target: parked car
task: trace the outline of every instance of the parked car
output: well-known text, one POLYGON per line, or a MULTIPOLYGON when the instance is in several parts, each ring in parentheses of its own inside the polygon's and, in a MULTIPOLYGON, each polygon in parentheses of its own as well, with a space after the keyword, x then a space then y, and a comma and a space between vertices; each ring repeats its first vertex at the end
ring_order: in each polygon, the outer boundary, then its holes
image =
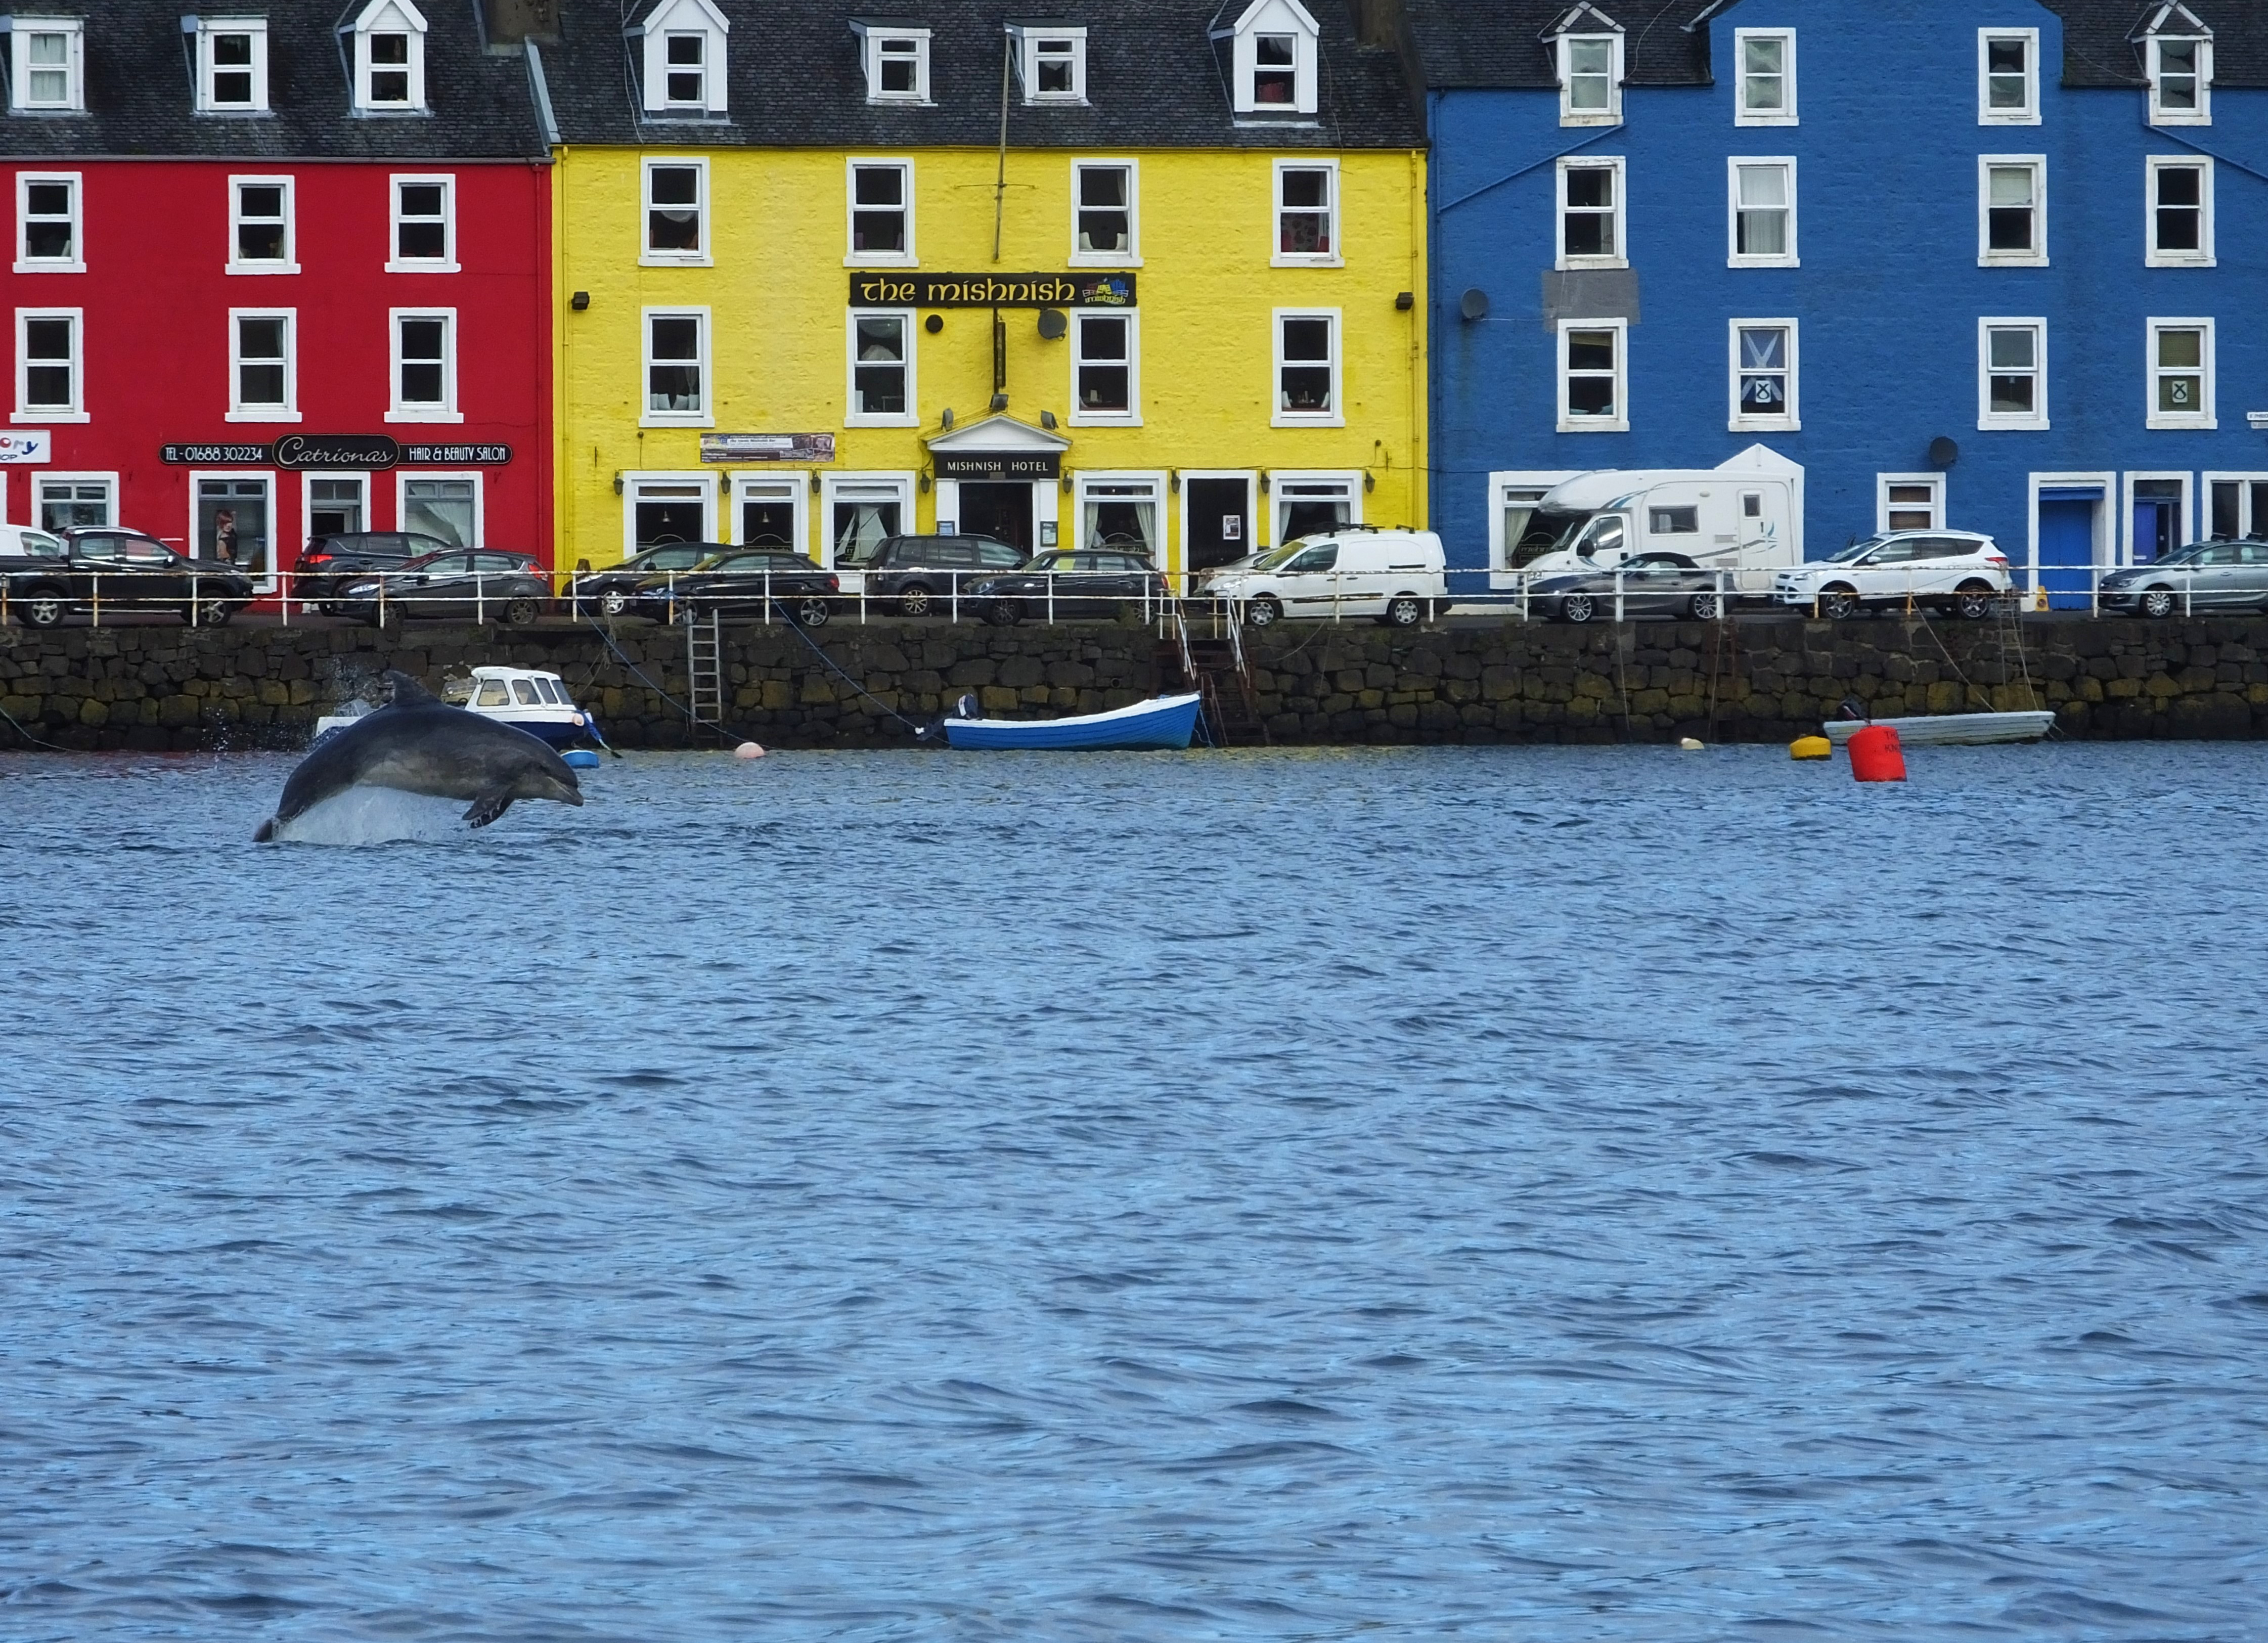
POLYGON ((531 555, 492 549, 453 549, 409 560, 396 570, 377 573, 347 586, 339 602, 340 613, 378 625, 411 618, 498 621, 519 626, 534 623, 551 604, 549 578, 540 562, 531 555))
POLYGON ((1388 626, 1413 627, 1447 596, 1441 539, 1433 532, 1342 526, 1282 545, 1253 559, 1211 571, 1199 580, 1197 596, 1228 600, 1241 606, 1246 623, 1263 628, 1284 617, 1326 618, 1370 616, 1388 626))
POLYGON ((1783 605, 1816 609, 1822 616, 1840 621, 1866 608, 1901 608, 1909 603, 1948 610, 1969 621, 1987 618, 2013 588, 2006 558, 1990 536, 1974 533, 1914 530, 1887 533, 1855 542, 1829 558, 1781 571, 1774 579, 1772 599, 1783 605))
POLYGON ((2111 571, 2102 578, 2099 598, 2102 609, 2159 619, 2193 612, 2268 608, 2268 542, 2248 539, 2191 543, 2146 564, 2111 571))
POLYGON ((895 600, 902 615, 917 617, 929 614, 934 604, 969 587, 983 575, 1021 568, 1030 556, 1015 547, 988 538, 972 535, 901 535, 882 538, 867 556, 843 558, 837 569, 847 573, 843 579, 846 593, 863 592, 870 599, 895 600))
POLYGON ((727 544, 704 542, 674 542, 649 548, 612 566, 576 578, 573 590, 579 610, 611 616, 622 615, 643 585, 652 577, 690 571, 710 559, 733 551, 727 544))
POLYGON ((222 626, 255 595, 253 581, 232 564, 186 557, 153 535, 121 527, 74 527, 57 535, 25 527, 10 527, 18 553, 0 559, 0 573, 11 610, 28 625, 51 628, 73 611, 120 611, 171 609, 197 625, 222 626))
POLYGON ((1543 577, 1528 588, 1530 609, 1546 619, 1577 623, 1614 616, 1618 590, 1624 615, 1683 617, 1707 621, 1717 620, 1731 596, 1727 589, 1735 572, 1701 567, 1690 557, 1670 552, 1640 554, 1621 563, 1619 581, 1615 569, 1600 568, 1543 577))
POLYGON ((1141 553, 1116 549, 1056 550, 1043 551, 1014 573, 984 578, 964 588, 963 597, 993 625, 1012 626, 1023 620, 1112 619, 1130 610, 1142 614, 1167 597, 1164 581, 1141 553))
POLYGON ((292 596, 328 609, 350 583, 375 571, 397 571, 412 559, 452 549, 456 545, 423 533, 403 531, 330 533, 312 538, 299 556, 291 583, 292 596))
POLYGON ((659 622, 686 622, 711 615, 753 617, 763 615, 767 599, 786 619, 802 627, 825 626, 840 585, 838 577, 786 548, 725 549, 686 573, 647 578, 631 596, 628 609, 659 622))

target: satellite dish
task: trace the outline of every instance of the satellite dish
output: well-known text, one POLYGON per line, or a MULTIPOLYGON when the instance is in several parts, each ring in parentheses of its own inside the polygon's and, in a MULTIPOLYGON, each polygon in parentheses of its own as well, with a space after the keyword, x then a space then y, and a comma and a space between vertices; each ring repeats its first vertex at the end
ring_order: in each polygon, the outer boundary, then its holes
POLYGON ((1484 318, 1489 310, 1489 299, 1486 292, 1478 287, 1466 289, 1460 298, 1460 310, 1463 319, 1469 321, 1476 321, 1484 318))
POLYGON ((1927 459, 1933 468, 1948 469, 1958 460, 1959 448, 1955 441, 1949 437, 1940 436, 1933 439, 1928 448, 1927 459))
POLYGON ((1039 312, 1037 322, 1038 334, 1044 340, 1058 340, 1066 335, 1068 328, 1067 318, 1063 311, 1054 308, 1043 308, 1039 312))

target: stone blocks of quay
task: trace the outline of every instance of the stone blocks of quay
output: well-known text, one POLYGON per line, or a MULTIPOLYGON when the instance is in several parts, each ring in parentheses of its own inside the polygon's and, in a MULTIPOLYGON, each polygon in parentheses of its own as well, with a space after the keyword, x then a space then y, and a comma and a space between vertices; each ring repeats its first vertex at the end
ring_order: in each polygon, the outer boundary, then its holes
MULTIPOLYGON (((2071 736, 2109 739, 2268 737, 2268 619, 2025 621, 2020 651, 2003 626, 1881 618, 1835 623, 1793 619, 1577 629, 1513 623, 1398 632, 1366 625, 1289 625, 1246 637, 1260 713, 1278 744, 1374 744, 1783 740, 1815 730, 1850 696, 1881 716, 2047 706, 2071 736)), ((652 685, 683 701, 688 693, 683 634, 629 624, 615 634, 626 664, 589 628, 413 627, 399 637, 364 629, 254 627, 202 630, 155 624, 39 630, 0 626, 0 710, 38 739, 70 749, 158 749, 302 747, 320 714, 379 695, 379 674, 397 667, 435 686, 481 662, 555 669, 622 748, 675 748, 704 742, 652 685)), ((873 699, 863 698, 792 631, 756 624, 725 630, 725 733, 783 748, 909 745, 909 733, 884 707, 918 720, 968 690, 991 715, 1044 717, 1119 706, 1156 694, 1172 677, 1154 628, 1113 623, 997 630, 973 624, 833 626, 811 636, 873 699)), ((0 721, 0 748, 26 745, 17 729, 0 721)))

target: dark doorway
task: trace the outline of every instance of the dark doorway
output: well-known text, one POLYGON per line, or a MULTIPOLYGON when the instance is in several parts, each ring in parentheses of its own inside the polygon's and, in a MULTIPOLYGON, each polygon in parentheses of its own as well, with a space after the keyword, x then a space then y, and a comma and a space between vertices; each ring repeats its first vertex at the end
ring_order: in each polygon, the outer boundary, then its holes
POLYGON ((1253 551, 1248 482, 1242 478, 1223 479, 1190 479, 1187 483, 1187 567, 1192 572, 1236 561, 1253 551))
POLYGON ((740 545, 794 547, 795 506, 793 501, 745 499, 741 506, 740 545))
POLYGON ((2183 482, 2179 480, 2139 480, 2133 483, 2133 563, 2145 564, 2161 557, 2180 544, 2177 539, 2183 482))
POLYGON ((1285 544, 1308 535, 1328 533, 1350 521, 1350 506, 1344 500, 1297 500, 1285 503, 1282 536, 1285 544))
POLYGON ((680 542, 696 542, 703 540, 703 506, 700 501, 672 501, 640 499, 635 509, 636 548, 640 550, 652 546, 680 542))
POLYGON ((1027 555, 1033 550, 1033 500, 1030 483, 963 483, 960 485, 958 529, 963 534, 983 536, 1010 544, 1027 555))

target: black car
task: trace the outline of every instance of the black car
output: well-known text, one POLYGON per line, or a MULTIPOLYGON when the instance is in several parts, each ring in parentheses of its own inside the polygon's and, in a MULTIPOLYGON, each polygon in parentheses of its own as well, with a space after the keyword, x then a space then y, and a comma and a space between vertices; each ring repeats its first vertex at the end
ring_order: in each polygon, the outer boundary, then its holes
POLYGON ((552 602, 549 578, 538 559, 525 553, 454 548, 408 561, 397 569, 371 573, 347 585, 337 605, 341 613, 378 625, 389 625, 408 618, 492 621, 521 626, 535 622, 552 602))
POLYGON ((1130 611, 1141 615, 1167 598, 1164 580, 1140 553, 1114 549, 1057 549, 1042 551, 1015 573, 985 578, 963 588, 963 598, 995 625, 1010 626, 1024 620, 1112 619, 1130 611))
POLYGON ((838 555, 839 568, 860 573, 866 597, 895 600, 902 615, 919 617, 986 576, 1021 568, 1030 556, 1016 547, 988 538, 971 535, 896 535, 882 538, 868 553, 838 555))
POLYGON ((328 608, 353 582, 375 571, 395 571, 415 558, 450 549, 456 545, 423 533, 402 530, 326 534, 311 539, 298 558, 291 586, 292 597, 328 608))
MULTIPOLYGON (((1624 560, 1618 568, 1623 615, 1631 617, 1644 615, 1717 620, 1726 600, 1732 598, 1728 579, 1717 571, 1699 567, 1689 556, 1654 551, 1624 560)), ((1616 616, 1617 567, 1550 574, 1532 583, 1528 592, 1531 610, 1547 619, 1575 623, 1616 616)))
POLYGON ((786 548, 751 548, 725 550, 688 572, 648 578, 630 598, 629 609, 660 623, 688 622, 716 614, 728 618, 762 616, 767 601, 790 622, 806 628, 825 626, 840 585, 838 577, 786 548))
MULTIPOLYGON (((188 558, 155 537, 124 527, 75 527, 61 534, 61 551, 3 561, 10 605, 21 620, 34 627, 53 627, 72 611, 114 613, 154 610, 177 612, 184 622, 208 626, 222 626, 255 595, 254 583, 232 563, 188 558)), ((38 546, 43 549, 56 539, 45 536, 38 546)))
POLYGON ((575 578, 573 591, 578 611, 612 616, 622 615, 648 579, 668 573, 689 571, 711 559, 734 550, 724 544, 705 542, 675 542, 650 547, 611 567, 575 578))

